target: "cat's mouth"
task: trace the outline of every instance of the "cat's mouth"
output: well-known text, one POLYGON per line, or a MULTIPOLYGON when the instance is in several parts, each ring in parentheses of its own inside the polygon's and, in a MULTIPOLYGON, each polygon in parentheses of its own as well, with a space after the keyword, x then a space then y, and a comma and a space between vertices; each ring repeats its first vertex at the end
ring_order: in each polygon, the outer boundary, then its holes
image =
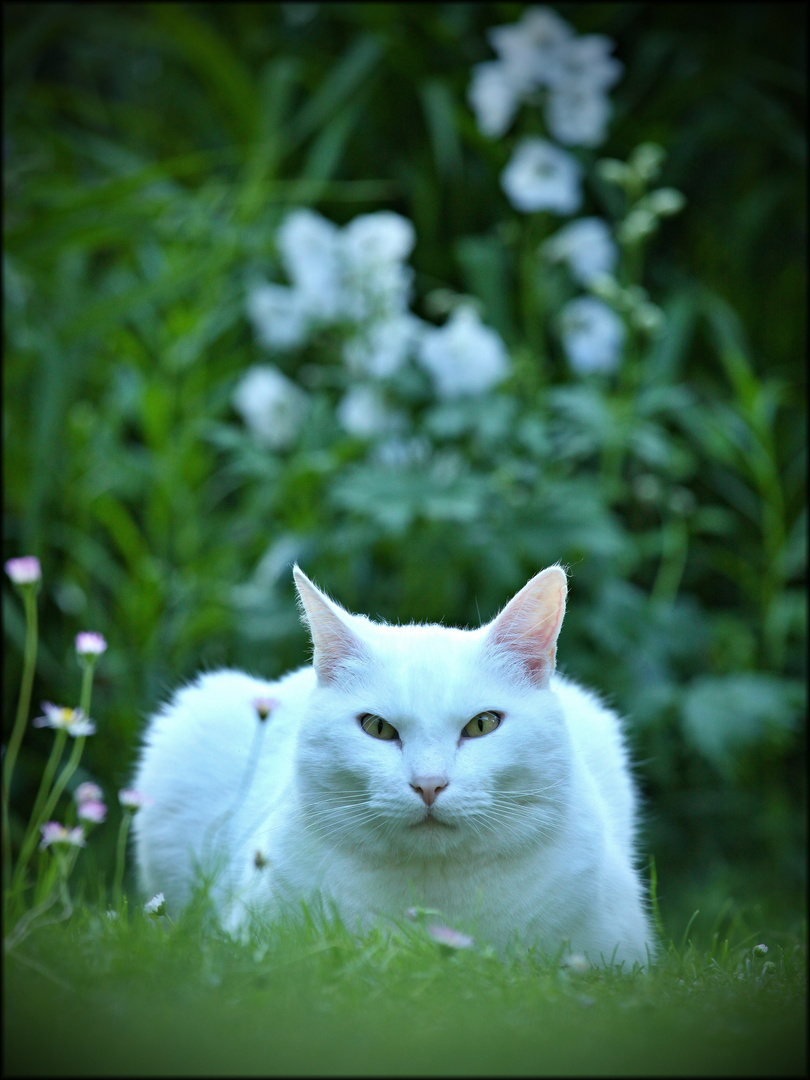
POLYGON ((450 823, 441 820, 435 817, 432 813, 428 812, 424 817, 410 826, 411 828, 426 829, 452 829, 456 827, 450 823))

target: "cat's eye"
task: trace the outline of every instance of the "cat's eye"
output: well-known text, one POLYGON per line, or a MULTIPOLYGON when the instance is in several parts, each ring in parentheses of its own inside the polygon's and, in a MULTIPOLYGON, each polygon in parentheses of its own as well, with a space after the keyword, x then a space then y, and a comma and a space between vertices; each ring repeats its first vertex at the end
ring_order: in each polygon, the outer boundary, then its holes
POLYGON ((462 738, 474 738, 491 733, 499 726, 501 718, 498 713, 491 711, 485 711, 475 716, 462 730, 462 738))
POLYGON ((360 724, 363 730, 368 734, 375 738, 383 740, 394 740, 399 738, 398 733, 392 725, 382 718, 374 714, 362 714, 359 718, 360 724))

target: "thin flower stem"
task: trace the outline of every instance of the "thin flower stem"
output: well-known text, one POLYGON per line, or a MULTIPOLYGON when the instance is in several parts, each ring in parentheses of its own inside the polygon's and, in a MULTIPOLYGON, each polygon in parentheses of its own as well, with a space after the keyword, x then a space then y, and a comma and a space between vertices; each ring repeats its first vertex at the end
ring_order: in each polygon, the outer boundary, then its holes
POLYGON ((117 845, 115 873, 113 889, 113 902, 114 910, 119 911, 121 904, 127 838, 130 824, 133 815, 131 811, 125 810, 119 829, 117 845))
POLYGON ((10 790, 13 772, 28 717, 36 662, 38 627, 38 620, 35 591, 34 587, 26 587, 22 591, 26 622, 23 668, 17 714, 3 763, 2 786, 2 835, 4 880, 9 882, 11 875, 11 845, 9 811, 10 790))
POLYGON ((26 832, 23 840, 11 884, 14 888, 21 879, 34 848, 38 837, 38 828, 45 818, 43 810, 58 764, 61 759, 67 737, 67 730, 59 729, 56 733, 52 749, 43 772, 39 788, 26 832))

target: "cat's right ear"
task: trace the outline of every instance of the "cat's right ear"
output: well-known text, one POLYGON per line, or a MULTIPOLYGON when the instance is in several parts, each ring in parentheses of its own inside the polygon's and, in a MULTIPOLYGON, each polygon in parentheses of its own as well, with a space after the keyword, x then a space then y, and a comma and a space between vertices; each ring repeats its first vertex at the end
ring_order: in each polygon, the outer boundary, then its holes
POLYGON ((296 564, 292 569, 297 590, 303 621, 308 626, 313 644, 313 664, 319 681, 326 683, 340 681, 340 675, 367 659, 366 648, 347 622, 348 614, 315 586, 296 564))

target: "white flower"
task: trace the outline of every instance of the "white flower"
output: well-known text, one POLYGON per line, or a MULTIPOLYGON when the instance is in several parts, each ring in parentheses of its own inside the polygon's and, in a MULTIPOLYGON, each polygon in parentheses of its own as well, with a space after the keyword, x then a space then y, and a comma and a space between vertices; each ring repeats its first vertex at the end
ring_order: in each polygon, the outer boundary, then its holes
POLYGON ((386 407, 383 397, 375 386, 360 384, 350 388, 338 404, 337 415, 341 426, 350 434, 362 438, 369 438, 392 430, 397 424, 397 417, 386 407))
POLYGON ((166 906, 164 894, 162 892, 157 894, 150 900, 144 904, 144 912, 149 916, 156 919, 165 914, 166 910, 166 906))
POLYGON ((503 380, 509 371, 508 353, 500 336, 492 329, 483 324, 474 308, 468 305, 460 305, 452 314, 443 327, 426 329, 421 339, 417 355, 420 362, 432 375, 439 397, 450 398, 486 392, 503 380))
POLYGON ((107 644, 104 638, 100 633, 94 632, 81 632, 76 635, 75 642, 76 651, 79 656, 85 658, 93 658, 97 657, 105 652, 107 648, 107 644))
POLYGON ((572 83, 550 93, 546 104, 545 117, 550 132, 556 140, 566 145, 577 145, 595 147, 604 141, 611 112, 611 104, 606 94, 597 88, 572 83))
POLYGON ((83 829, 79 826, 69 829, 59 823, 52 821, 40 826, 42 837, 39 847, 42 851, 53 844, 83 847, 87 847, 83 829))
POLYGON ((526 10, 518 23, 491 28, 487 35, 492 46, 503 62, 513 83, 524 95, 537 87, 547 85, 558 66, 557 55, 563 44, 574 36, 570 25, 550 8, 536 7, 526 10))
POLYGON ((359 374, 365 374, 380 378, 388 377, 398 370, 416 344, 426 324, 408 311, 382 320, 376 321, 366 328, 360 330, 344 344, 343 358, 351 370, 359 374))
POLYGON ((121 789, 118 794, 119 802, 124 809, 135 811, 145 806, 151 805, 153 801, 150 797, 134 789, 121 789))
POLYGON ((411 221, 389 210, 358 216, 345 226, 340 237, 340 246, 344 303, 344 314, 357 321, 382 320, 406 312, 409 301, 413 272, 403 261, 410 255, 415 243, 415 231, 411 221))
POLYGON ((240 414, 248 427, 262 443, 273 449, 282 449, 291 443, 297 434, 303 421, 307 400, 305 392, 275 367, 268 365, 253 365, 244 375, 235 389, 232 398, 233 406, 240 414))
POLYGON ((474 944, 473 938, 454 929, 440 924, 432 924, 427 926, 427 932, 432 939, 440 945, 447 949, 466 949, 471 948, 474 944))
POLYGON ((103 792, 99 785, 92 782, 83 782, 77 786, 74 792, 74 797, 77 803, 81 805, 86 802, 99 801, 103 801, 103 792))
POLYGON ((271 283, 261 283, 252 287, 247 298, 247 311, 260 343, 267 348, 285 350, 297 347, 305 341, 309 333, 310 323, 305 295, 298 289, 271 283))
POLYGON ((106 818, 107 808, 105 804, 101 801, 93 800, 87 800, 79 803, 77 810, 77 815, 80 820, 86 821, 97 824, 104 822, 106 818))
POLYGON ((597 91, 605 91, 620 79, 623 69, 621 62, 609 55, 615 44, 613 40, 605 35, 593 34, 571 37, 560 43, 554 54, 554 64, 549 76, 549 85, 557 91, 572 85, 597 91))
POLYGON ((583 974, 589 971, 591 966, 584 955, 578 953, 568 954, 562 964, 570 971, 575 974, 583 974))
POLYGON ((358 266, 369 271, 383 266, 401 262, 409 257, 415 245, 416 237, 413 225, 409 220, 392 211, 380 211, 356 217, 343 228, 341 236, 341 248, 344 256, 350 266, 358 266))
POLYGON ((618 258, 618 250, 606 221, 596 217, 586 217, 571 222, 563 227, 543 244, 542 251, 551 259, 565 262, 574 278, 583 285, 587 285, 606 275, 612 275, 618 258))
POLYGON ((582 170, 574 157, 547 141, 536 137, 529 137, 519 143, 511 160, 502 174, 501 184, 512 204, 523 213, 546 210, 559 214, 572 214, 579 208, 582 198, 580 185, 582 170))
POLYGON ((595 371, 604 372, 614 371, 619 365, 627 330, 620 317, 602 301, 594 297, 580 297, 567 303, 560 314, 562 342, 571 367, 577 374, 582 375, 595 371))
POLYGON ((87 717, 81 709, 60 706, 56 706, 48 702, 42 702, 44 715, 36 718, 31 723, 36 727, 43 727, 47 726, 58 730, 62 729, 74 737, 92 735, 96 729, 95 723, 87 717))
POLYGON ((340 231, 336 225, 310 209, 300 208, 289 213, 277 231, 276 241, 285 270, 302 299, 306 312, 319 322, 326 323, 333 321, 341 312, 342 302, 339 267, 339 243, 340 231))
POLYGON ((472 77, 467 94, 468 101, 475 115, 478 126, 482 133, 491 138, 498 138, 507 131, 513 120, 520 103, 520 94, 509 74, 507 67, 499 61, 488 61, 473 66, 472 77))
POLYGON ((40 582, 42 574, 40 560, 34 556, 23 556, 6 560, 5 569, 13 584, 18 585, 34 584, 40 582))

